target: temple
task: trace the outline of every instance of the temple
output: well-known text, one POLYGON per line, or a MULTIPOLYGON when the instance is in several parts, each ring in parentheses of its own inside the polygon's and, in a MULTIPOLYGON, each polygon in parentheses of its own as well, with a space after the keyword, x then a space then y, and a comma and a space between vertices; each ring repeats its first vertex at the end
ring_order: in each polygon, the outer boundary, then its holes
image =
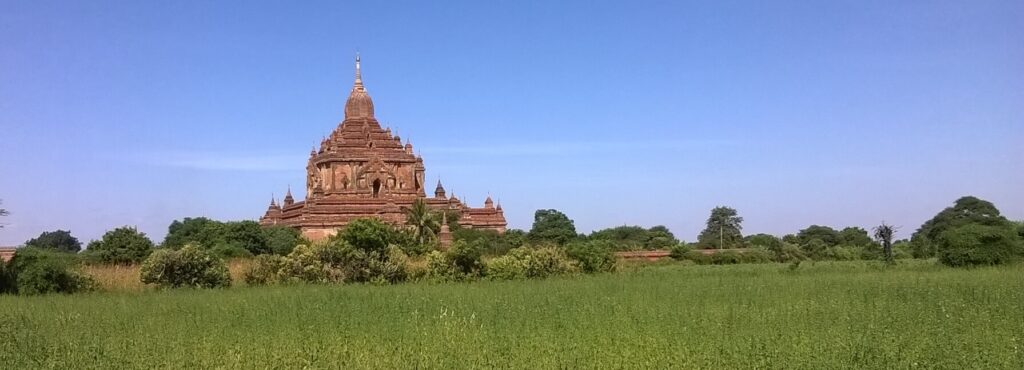
MULTIPOLYGON (((500 204, 495 205, 489 195, 481 208, 471 208, 453 195, 448 196, 439 180, 431 198, 426 195, 424 178, 425 169, 422 157, 413 153, 413 145, 407 141, 403 144, 400 137, 392 134, 390 128, 382 128, 374 114, 374 105, 362 81, 360 60, 357 55, 355 63, 355 82, 345 105, 343 121, 316 147, 311 151, 306 169, 306 200, 295 201, 289 188, 282 202, 272 198, 265 215, 259 219, 262 226, 285 225, 299 229, 304 236, 312 240, 319 240, 334 234, 352 220, 367 217, 375 217, 392 224, 405 224, 405 209, 421 197, 432 210, 445 211, 445 218, 455 219, 461 227, 495 230, 500 233, 505 231, 507 224, 500 204)), ((451 236, 442 236, 442 242, 451 236)))

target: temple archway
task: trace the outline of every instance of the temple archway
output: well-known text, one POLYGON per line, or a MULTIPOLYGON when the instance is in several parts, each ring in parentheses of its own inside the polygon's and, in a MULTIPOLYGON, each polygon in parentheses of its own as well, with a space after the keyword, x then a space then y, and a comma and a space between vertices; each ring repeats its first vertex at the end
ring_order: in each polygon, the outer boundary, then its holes
POLYGON ((372 197, 376 198, 380 196, 379 195, 381 187, 381 180, 377 179, 373 181, 372 186, 372 197))

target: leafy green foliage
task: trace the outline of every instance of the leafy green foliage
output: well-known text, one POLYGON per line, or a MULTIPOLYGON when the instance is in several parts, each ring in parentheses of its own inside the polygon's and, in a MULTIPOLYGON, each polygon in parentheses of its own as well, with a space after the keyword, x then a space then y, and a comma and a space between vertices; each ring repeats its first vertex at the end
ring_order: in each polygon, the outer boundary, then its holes
POLYGON ((363 283, 393 283, 405 280, 407 276, 406 265, 406 255, 396 246, 387 246, 381 251, 374 250, 370 251, 353 247, 341 239, 334 239, 328 242, 296 246, 290 254, 284 257, 268 256, 257 257, 254 264, 244 277, 247 282, 253 285, 287 283, 340 283, 344 282, 363 283))
POLYGON ((31 247, 19 248, 8 265, 8 283, 13 282, 13 290, 20 294, 29 295, 52 293, 74 293, 93 289, 94 283, 90 278, 77 270, 79 259, 76 255, 31 247))
POLYGON ((25 246, 36 248, 56 251, 76 253, 81 250, 82 244, 79 240, 71 235, 70 231, 62 230, 41 233, 38 237, 29 240, 25 242, 25 246))
POLYGON ((506 255, 494 259, 487 264, 487 274, 490 279, 544 278, 558 275, 574 273, 579 271, 579 267, 566 253, 561 247, 543 247, 539 248, 521 247, 512 250, 506 255))
POLYGON ((974 223, 969 223, 946 230, 938 236, 938 251, 939 261, 946 265, 953 266, 995 265, 1005 263, 1018 258, 1022 255, 1021 244, 1018 236, 1013 228, 1006 224, 997 226, 974 223))
POLYGON ((350 246, 368 253, 372 252, 383 253, 388 246, 396 239, 396 232, 393 227, 376 218, 360 218, 348 223, 338 234, 331 238, 331 240, 342 240, 350 246))
POLYGON ((746 243, 752 246, 762 247, 771 250, 777 250, 782 247, 783 242, 780 238, 767 234, 761 233, 759 234, 751 235, 746 237, 745 240, 746 243))
POLYGON ((109 231, 103 235, 101 239, 90 242, 86 250, 83 254, 91 261, 106 263, 125 264, 136 263, 141 261, 147 257, 153 250, 153 244, 147 236, 143 233, 139 232, 136 228, 125 226, 109 231))
POLYGON ((483 264, 481 259, 483 251, 479 242, 470 243, 459 241, 454 241, 446 253, 448 259, 452 264, 457 275, 469 278, 480 276, 482 271, 483 264))
POLYGON ((625 225, 592 232, 586 239, 609 241, 615 250, 654 250, 671 248, 679 242, 671 232, 664 226, 654 226, 649 229, 645 229, 639 226, 625 226, 625 225))
POLYGON ((222 231, 223 223, 209 219, 205 217, 198 217, 194 218, 185 218, 182 220, 175 220, 169 225, 167 234, 161 246, 162 248, 179 249, 188 244, 198 245, 205 248, 211 248, 222 241, 222 231))
MULTIPOLYGON (((799 231, 796 236, 798 243, 802 246, 810 244, 815 239, 820 241, 820 246, 827 247, 831 247, 839 245, 842 241, 839 232, 832 228, 827 226, 813 225, 799 231)), ((816 249, 819 245, 815 245, 812 249, 816 249)))
POLYGON ((688 255, 692 250, 690 246, 685 243, 678 243, 670 249, 670 257, 676 260, 682 260, 686 259, 688 255))
POLYGON ((288 255, 298 244, 309 244, 309 241, 304 239, 298 229, 286 226, 271 226, 263 229, 263 233, 266 239, 267 245, 272 253, 278 255, 288 255))
POLYGON ((586 273, 593 273, 615 271, 616 257, 614 253, 614 243, 606 240, 590 240, 570 243, 566 251, 568 256, 576 261, 581 272, 586 273))
POLYGON ((912 236, 912 243, 916 243, 915 252, 915 257, 924 258, 933 256, 937 252, 936 245, 941 235, 948 230, 969 224, 974 224, 990 226, 1005 226, 1009 222, 992 203, 972 196, 965 196, 956 200, 953 206, 944 209, 931 219, 925 222, 912 236))
POLYGON ((863 247, 873 243, 873 241, 867 230, 859 227, 847 227, 838 232, 839 244, 848 246, 863 247))
POLYGON ((557 245, 565 245, 578 237, 573 221, 561 212, 553 209, 536 210, 533 225, 527 236, 529 241, 536 243, 553 243, 557 245))
POLYGON ((513 248, 521 246, 525 243, 524 233, 520 230, 509 230, 502 234, 500 234, 493 230, 462 228, 452 233, 453 241, 463 241, 467 243, 474 243, 479 246, 484 255, 492 256, 503 255, 513 248))
POLYGON ((706 228, 698 235, 698 243, 703 248, 713 248, 717 249, 726 248, 737 248, 742 246, 743 237, 741 231, 743 218, 738 216, 738 212, 734 209, 729 207, 720 206, 712 209, 706 224, 706 228))
POLYGON ((423 198, 417 198, 406 211, 406 225, 411 227, 417 243, 421 245, 427 244, 435 239, 440 230, 442 217, 437 213, 430 210, 423 198))
POLYGON ((225 287, 230 285, 231 281, 228 269, 224 261, 212 254, 193 245, 188 245, 178 250, 164 248, 154 251, 140 266, 140 280, 146 284, 154 284, 162 288, 178 288, 183 287, 210 288, 225 287))

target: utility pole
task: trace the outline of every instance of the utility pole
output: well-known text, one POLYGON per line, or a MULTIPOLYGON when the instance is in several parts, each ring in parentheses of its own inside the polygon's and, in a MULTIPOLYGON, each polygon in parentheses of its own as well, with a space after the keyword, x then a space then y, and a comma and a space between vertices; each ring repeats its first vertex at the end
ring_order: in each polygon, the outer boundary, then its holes
POLYGON ((724 225, 720 224, 720 240, 719 249, 724 249, 724 244, 723 246, 724 241, 723 230, 724 225))

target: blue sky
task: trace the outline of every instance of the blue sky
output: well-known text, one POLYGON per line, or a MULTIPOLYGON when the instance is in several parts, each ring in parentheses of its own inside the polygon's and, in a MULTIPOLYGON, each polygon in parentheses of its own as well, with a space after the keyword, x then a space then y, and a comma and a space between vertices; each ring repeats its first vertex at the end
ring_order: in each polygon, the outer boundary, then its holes
POLYGON ((352 81, 354 52, 362 53, 364 78, 381 121, 412 141, 425 159, 428 179, 442 178, 447 188, 477 207, 488 193, 501 200, 511 227, 529 228, 535 209, 556 208, 570 215, 581 232, 623 224, 666 225, 681 239, 693 241, 713 206, 732 205, 745 218, 744 233, 792 233, 811 224, 869 227, 883 221, 902 226, 901 238, 960 196, 970 194, 992 201, 1011 219, 1024 217, 1024 1, 781 1, 553 2, 541 1, 457 2, 157 2, 153 1, 93 2, 5 1, 0 4, 0 195, 11 215, 1 220, 0 245, 17 245, 47 229, 69 229, 84 242, 120 225, 135 225, 159 242, 172 220, 195 215, 231 220, 259 218, 273 193, 280 196, 290 183, 301 199, 307 151, 339 123, 352 81))

